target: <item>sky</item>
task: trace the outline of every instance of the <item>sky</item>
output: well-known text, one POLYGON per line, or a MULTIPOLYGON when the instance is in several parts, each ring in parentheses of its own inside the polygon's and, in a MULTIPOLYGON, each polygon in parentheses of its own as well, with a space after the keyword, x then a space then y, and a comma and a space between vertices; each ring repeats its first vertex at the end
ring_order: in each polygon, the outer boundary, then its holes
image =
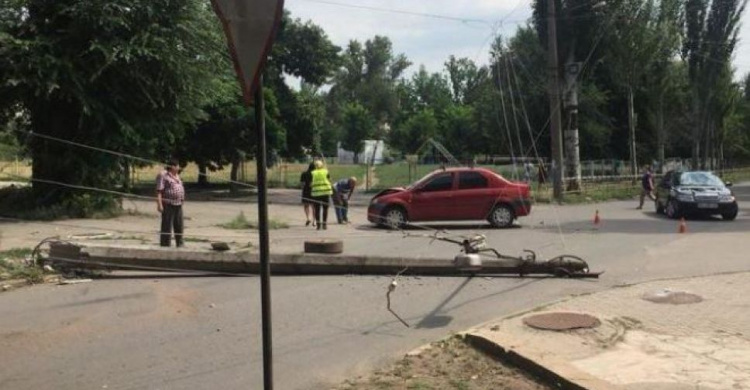
MULTIPOLYGON (((285 0, 285 7, 293 17, 311 21, 324 29, 334 44, 344 48, 352 38, 362 42, 376 35, 385 35, 392 41, 394 54, 404 53, 413 64, 407 71, 407 75, 416 72, 423 64, 429 73, 444 71, 443 65, 450 55, 470 58, 480 65, 488 64, 490 45, 495 34, 510 37, 514 35, 517 28, 527 22, 532 13, 529 0, 285 0)), ((744 41, 750 41, 750 18, 747 11, 743 17, 743 25, 740 32, 740 43, 736 50, 733 63, 737 70, 736 79, 750 72, 750 45, 744 41)))

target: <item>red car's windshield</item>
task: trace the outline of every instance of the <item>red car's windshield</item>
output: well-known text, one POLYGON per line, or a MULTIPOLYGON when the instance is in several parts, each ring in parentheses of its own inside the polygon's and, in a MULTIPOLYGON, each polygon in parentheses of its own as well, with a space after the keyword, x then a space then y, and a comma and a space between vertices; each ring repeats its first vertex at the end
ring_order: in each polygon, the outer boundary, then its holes
POLYGON ((427 175, 415 182, 407 186, 406 189, 409 190, 420 187, 421 186, 429 180, 434 177, 434 173, 432 173, 427 175))

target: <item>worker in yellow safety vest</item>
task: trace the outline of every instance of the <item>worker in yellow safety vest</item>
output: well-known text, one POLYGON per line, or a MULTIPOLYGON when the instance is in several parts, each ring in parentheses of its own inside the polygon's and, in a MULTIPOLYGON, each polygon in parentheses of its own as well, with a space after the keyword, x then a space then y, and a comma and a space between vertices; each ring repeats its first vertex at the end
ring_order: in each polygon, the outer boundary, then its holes
POLYGON ((316 222, 317 230, 323 229, 327 229, 328 210, 330 202, 330 198, 333 193, 333 189, 330 180, 329 174, 322 161, 318 160, 314 162, 315 168, 312 172, 311 195, 314 202, 314 214, 316 222))

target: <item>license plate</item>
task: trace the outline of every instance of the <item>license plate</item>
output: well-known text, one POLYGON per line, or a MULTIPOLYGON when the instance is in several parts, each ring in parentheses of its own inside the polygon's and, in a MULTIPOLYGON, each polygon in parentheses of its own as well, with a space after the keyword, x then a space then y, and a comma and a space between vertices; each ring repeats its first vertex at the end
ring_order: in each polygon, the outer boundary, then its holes
POLYGON ((718 204, 714 203, 698 203, 698 208, 705 209, 713 209, 718 208, 718 204))

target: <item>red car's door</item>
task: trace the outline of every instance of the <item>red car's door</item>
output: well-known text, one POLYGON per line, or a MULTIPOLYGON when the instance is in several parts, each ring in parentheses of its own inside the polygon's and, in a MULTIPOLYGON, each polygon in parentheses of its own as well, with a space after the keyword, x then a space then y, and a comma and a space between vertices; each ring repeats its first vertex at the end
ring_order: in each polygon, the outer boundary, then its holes
POLYGON ((436 175, 420 187, 414 189, 410 204, 410 213, 409 218, 413 221, 425 221, 453 219, 454 211, 454 204, 452 199, 454 193, 453 189, 454 175, 450 172, 444 172, 436 175))
POLYGON ((458 186, 454 196, 456 219, 469 219, 473 220, 486 219, 496 200, 498 192, 496 188, 491 188, 491 181, 482 172, 476 171, 464 171, 458 173, 458 186))

